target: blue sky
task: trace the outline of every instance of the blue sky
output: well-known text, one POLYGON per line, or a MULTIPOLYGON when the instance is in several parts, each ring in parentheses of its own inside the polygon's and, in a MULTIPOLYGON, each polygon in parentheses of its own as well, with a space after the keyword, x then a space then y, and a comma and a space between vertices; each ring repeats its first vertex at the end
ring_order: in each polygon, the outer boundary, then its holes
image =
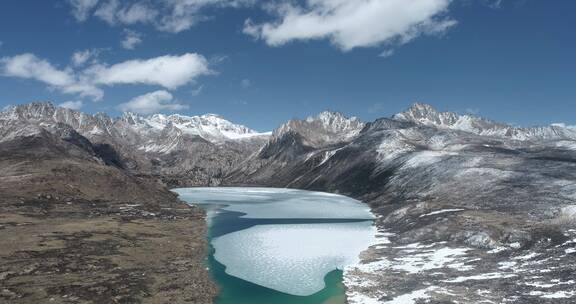
POLYGON ((123 110, 191 114, 216 113, 259 130, 268 130, 293 117, 305 117, 326 109, 336 110, 368 121, 401 111, 416 101, 429 103, 442 110, 475 113, 493 119, 526 126, 559 122, 575 125, 576 95, 576 1, 510 0, 493 1, 439 0, 316 0, 294 1, 230 0, 137 0, 115 2, 111 0, 7 0, 0 3, 0 107, 37 100, 48 100, 92 113, 104 111, 116 116, 123 110))

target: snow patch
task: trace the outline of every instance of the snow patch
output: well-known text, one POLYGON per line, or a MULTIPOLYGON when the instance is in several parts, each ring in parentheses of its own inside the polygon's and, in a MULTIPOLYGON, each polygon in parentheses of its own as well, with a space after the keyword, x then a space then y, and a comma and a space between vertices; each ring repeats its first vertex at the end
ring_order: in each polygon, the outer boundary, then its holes
POLYGON ((450 264, 456 262, 459 257, 464 256, 469 249, 463 248, 452 248, 444 247, 439 249, 426 251, 417 254, 407 255, 403 255, 395 259, 394 264, 391 269, 403 271, 410 273, 418 273, 424 271, 446 267, 455 268, 455 269, 462 268, 463 264, 458 264, 452 265, 450 264))
POLYGON ((468 281, 473 280, 489 280, 507 278, 515 277, 516 275, 515 274, 493 273, 486 273, 484 274, 477 275, 471 276, 463 276, 448 280, 444 280, 443 282, 454 283, 459 283, 468 281))
POLYGON ((438 151, 422 151, 413 153, 411 158, 403 165, 408 168, 413 168, 417 167, 430 165, 442 161, 446 156, 458 155, 454 152, 438 151))
POLYGON ((416 303, 416 300, 427 299, 431 297, 427 294, 431 292, 432 292, 438 289, 439 288, 433 287, 429 287, 424 289, 416 290, 410 293, 401 295, 396 297, 389 301, 384 302, 384 303, 389 304, 409 304, 416 303))
POLYGON ((444 209, 435 211, 425 214, 423 214, 419 216, 420 218, 428 216, 434 215, 451 212, 456 212, 463 211, 466 209, 444 209))

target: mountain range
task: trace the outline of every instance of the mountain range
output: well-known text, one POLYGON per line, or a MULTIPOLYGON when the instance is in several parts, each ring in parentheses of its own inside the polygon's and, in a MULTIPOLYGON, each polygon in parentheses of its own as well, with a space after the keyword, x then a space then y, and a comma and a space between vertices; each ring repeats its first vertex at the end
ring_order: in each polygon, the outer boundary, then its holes
MULTIPOLYGON (((559 124, 530 128, 521 128, 475 116, 438 111, 428 104, 416 103, 404 112, 370 122, 328 111, 303 119, 292 119, 271 132, 260 133, 212 114, 199 116, 167 115, 156 114, 144 117, 128 112, 115 119, 101 113, 92 115, 57 107, 49 103, 32 103, 10 107, 0 114, 0 156, 12 153, 27 154, 18 161, 5 160, 3 167, 22 174, 31 171, 22 160, 50 154, 52 159, 69 159, 121 175, 127 180, 112 183, 120 187, 129 184, 153 185, 157 191, 145 186, 151 200, 166 187, 204 185, 289 187, 345 194, 368 203, 377 215, 381 241, 363 254, 363 266, 344 271, 349 303, 384 303, 409 295, 427 298, 432 303, 505 303, 570 303, 570 297, 576 296, 576 228, 576 128, 559 124)), ((73 195, 64 185, 52 186, 61 197, 73 195)), ((85 196, 93 190, 78 186, 75 196, 85 196)), ((47 183, 41 179, 30 179, 35 188, 47 183)), ((110 192, 110 185, 101 180, 98 185, 110 192)), ((0 177, 7 181, 9 174, 3 173, 0 177)))

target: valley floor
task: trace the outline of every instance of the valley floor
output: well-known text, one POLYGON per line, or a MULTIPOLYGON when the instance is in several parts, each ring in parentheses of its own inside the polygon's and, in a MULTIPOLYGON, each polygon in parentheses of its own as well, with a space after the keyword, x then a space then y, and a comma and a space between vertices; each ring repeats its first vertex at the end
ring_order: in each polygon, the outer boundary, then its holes
POLYGON ((204 240, 205 230, 204 214, 183 204, 150 212, 136 205, 77 200, 62 201, 51 197, 42 197, 32 200, 12 200, 0 195, 0 303, 203 303, 211 303, 216 291, 207 274, 204 264, 205 244, 204 240))

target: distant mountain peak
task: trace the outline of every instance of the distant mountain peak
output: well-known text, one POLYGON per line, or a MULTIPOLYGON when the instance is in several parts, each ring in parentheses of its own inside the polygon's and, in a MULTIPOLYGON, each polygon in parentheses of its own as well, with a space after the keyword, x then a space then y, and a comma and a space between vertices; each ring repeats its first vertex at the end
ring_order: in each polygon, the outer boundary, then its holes
POLYGON ((348 141, 357 136, 364 127, 366 125, 355 117, 347 117, 343 114, 339 112, 329 111, 323 111, 316 115, 307 117, 306 119, 292 119, 282 125, 273 132, 273 138, 278 139, 289 133, 295 133, 300 135, 304 140, 306 144, 313 146, 322 146, 328 144, 332 144, 340 142, 348 141))
POLYGON ((7 118, 14 119, 39 119, 48 116, 53 116, 57 108, 54 104, 48 101, 35 101, 30 103, 14 105, 8 107, 0 114, 2 118, 7 119, 7 118))
POLYGON ((399 120, 404 120, 426 125, 432 125, 436 126, 451 125, 455 123, 458 120, 459 116, 457 113, 451 112, 440 112, 435 108, 431 105, 419 102, 416 102, 410 107, 405 111, 394 115, 393 118, 399 120))
POLYGON ((455 112, 441 112, 432 106, 428 104, 417 102, 405 111, 397 114, 393 115, 392 119, 400 121, 405 121, 435 128, 457 130, 484 136, 513 139, 518 140, 551 140, 568 139, 572 140, 576 139, 576 130, 558 125, 545 126, 528 128, 516 127, 506 124, 497 122, 477 116, 468 114, 459 114, 455 112))
POLYGON ((216 114, 208 114, 195 116, 156 114, 144 116, 131 112, 123 112, 118 118, 112 118, 104 113, 98 113, 93 115, 57 106, 50 102, 34 102, 9 107, 0 113, 0 125, 11 125, 15 122, 30 123, 45 128, 50 128, 58 124, 65 124, 70 126, 83 136, 105 142, 122 142, 138 149, 143 148, 148 152, 169 152, 179 148, 186 148, 178 146, 187 137, 200 137, 209 142, 218 144, 228 141, 247 140, 253 138, 259 141, 266 139, 271 133, 261 133, 242 125, 233 123, 216 114))

